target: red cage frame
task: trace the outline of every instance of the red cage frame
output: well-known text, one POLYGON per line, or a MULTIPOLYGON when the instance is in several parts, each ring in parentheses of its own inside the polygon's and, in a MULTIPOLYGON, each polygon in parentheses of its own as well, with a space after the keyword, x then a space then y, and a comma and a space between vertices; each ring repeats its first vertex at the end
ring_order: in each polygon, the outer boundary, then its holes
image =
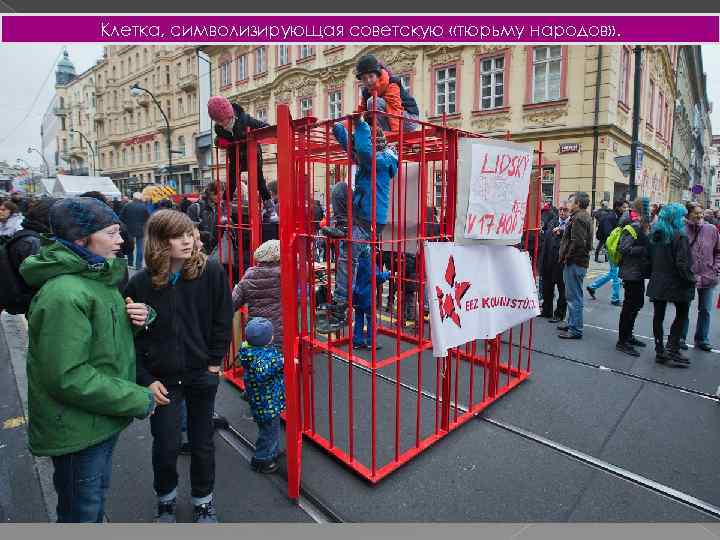
MULTIPOLYGON (((378 316, 377 298, 372 297, 372 346, 369 358, 354 351, 349 331, 327 338, 318 336, 315 327, 315 290, 317 274, 324 274, 328 289, 334 278, 330 255, 321 265, 314 260, 314 245, 321 238, 327 252, 339 243, 319 236, 312 226, 313 187, 319 174, 325 193, 325 211, 329 216, 331 176, 348 178, 349 201, 352 197, 352 153, 341 148, 331 135, 332 121, 317 122, 313 117, 293 121, 286 104, 277 107, 277 125, 247 133, 247 156, 255 156, 259 145, 276 145, 280 224, 281 260, 285 336, 283 346, 285 362, 288 495, 295 500, 299 497, 302 439, 303 435, 370 482, 377 483, 530 377, 533 320, 490 340, 478 341, 451 350, 445 358, 432 360, 428 326, 423 317, 424 281, 422 243, 427 240, 442 241, 454 239, 458 139, 482 136, 446 126, 417 121, 417 131, 388 134, 387 141, 397 147, 398 171, 392 186, 390 220, 392 232, 381 239, 374 219, 369 242, 348 241, 345 250, 367 243, 375 254, 380 247, 390 247, 390 268, 397 295, 396 315, 378 316), (355 417, 362 400, 353 386, 361 375, 370 375, 370 456, 365 462, 356 454, 355 417), (378 447, 378 381, 393 386, 394 424, 390 456, 383 461, 378 454, 388 454, 388 445, 378 447), (408 236, 408 190, 406 175, 411 163, 416 164, 419 179, 415 234, 408 236), (401 435, 401 391, 404 395, 414 392, 414 432, 402 447, 401 435), (440 182, 439 224, 428 215, 429 176, 440 182), (416 324, 409 324, 404 315, 404 292, 414 289, 416 324), (379 335, 394 342, 394 352, 380 359, 375 346, 379 335), (343 393, 347 395, 347 418, 335 419, 334 405, 343 393), (415 385, 402 381, 402 365, 411 365, 416 371, 415 385), (415 243, 414 276, 409 276, 406 245, 415 243), (317 400, 317 374, 327 377, 327 396, 317 400), (434 363, 434 387, 425 383, 429 363, 434 363), (340 387, 335 371, 346 367, 345 389, 340 387), (342 429, 347 430, 347 441, 336 434, 342 429), (395 371, 389 376, 382 372, 393 366, 395 371), (430 223, 436 225, 434 233, 427 233, 430 223), (422 413, 430 409, 430 422, 422 413)), ((223 234, 236 234, 235 249, 241 254, 255 249, 262 241, 260 207, 257 188, 257 161, 248 159, 246 216, 239 201, 231 201, 228 189, 224 193, 225 217, 218 212, 217 232, 221 258, 232 284, 244 273, 243 257, 235 261, 228 242, 220 243, 223 234)), ((534 271, 540 230, 542 142, 536 152, 537 175, 532 178, 525 223, 524 250, 530 248, 534 271)), ((234 337, 223 375, 232 383, 243 389, 242 370, 234 361, 238 341, 234 337)), ((376 183, 375 138, 378 114, 372 116, 372 186, 376 183)), ((341 118, 351 139, 354 116, 341 118)), ((348 257, 348 289, 352 291, 352 265, 348 257)), ((352 294, 349 294, 349 324, 352 329, 352 294)), ((372 209, 375 216, 377 190, 372 189, 372 209)), ((348 204, 348 220, 353 224, 352 204, 348 204)), ((237 169, 237 192, 241 193, 239 167, 237 169)), ((215 168, 215 181, 220 185, 219 168, 215 168)), ((372 273, 372 290, 376 290, 376 275, 372 273)), ((240 148, 228 149, 239 157, 240 148)))

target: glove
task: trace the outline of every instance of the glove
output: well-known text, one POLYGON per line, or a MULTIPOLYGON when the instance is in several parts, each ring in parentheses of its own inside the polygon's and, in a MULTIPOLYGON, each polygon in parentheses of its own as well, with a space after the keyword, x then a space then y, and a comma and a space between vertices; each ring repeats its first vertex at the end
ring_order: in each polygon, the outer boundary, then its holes
POLYGON ((216 140, 216 146, 222 149, 226 150, 231 147, 232 143, 231 141, 223 137, 217 137, 216 140))

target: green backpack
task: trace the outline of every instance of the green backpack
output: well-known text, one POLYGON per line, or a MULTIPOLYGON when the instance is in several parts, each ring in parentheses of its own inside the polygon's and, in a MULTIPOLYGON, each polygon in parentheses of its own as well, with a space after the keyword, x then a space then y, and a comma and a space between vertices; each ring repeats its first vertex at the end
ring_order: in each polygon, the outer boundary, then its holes
POLYGON ((613 266, 619 266, 622 256, 619 250, 619 244, 623 231, 627 231, 634 239, 637 239, 637 233, 633 227, 629 224, 622 227, 617 227, 612 230, 605 243, 606 249, 608 256, 608 260, 613 266))

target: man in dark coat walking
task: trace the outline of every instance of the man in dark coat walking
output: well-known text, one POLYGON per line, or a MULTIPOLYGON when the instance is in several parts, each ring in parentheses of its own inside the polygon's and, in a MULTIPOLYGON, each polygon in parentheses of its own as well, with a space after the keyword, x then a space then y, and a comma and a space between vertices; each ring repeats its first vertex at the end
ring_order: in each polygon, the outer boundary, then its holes
MULTIPOLYGON (((133 240, 135 245, 135 262, 134 266, 139 269, 143 267, 143 242, 145 225, 150 216, 150 214, 140 192, 133 193, 133 201, 127 204, 122 210, 119 217, 126 227, 130 236, 133 240)), ((128 257, 128 264, 131 265, 133 261, 133 252, 129 250, 128 257)))
POLYGON ((559 217, 554 218, 549 221, 543 234, 542 250, 539 259, 539 272, 542 277, 543 301, 541 317, 548 318, 550 323, 557 323, 565 319, 567 304, 565 294, 565 287, 562 276, 563 268, 559 261, 559 253, 562 236, 569 219, 567 201, 561 201, 559 208, 559 217), (558 291, 558 303, 553 312, 554 291, 556 287, 558 291))

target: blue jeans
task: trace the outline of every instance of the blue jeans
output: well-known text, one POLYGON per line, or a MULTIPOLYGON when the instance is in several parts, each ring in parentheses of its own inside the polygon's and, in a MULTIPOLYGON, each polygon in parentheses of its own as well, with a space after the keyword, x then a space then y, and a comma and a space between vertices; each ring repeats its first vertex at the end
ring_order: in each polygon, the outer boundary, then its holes
POLYGON ((372 344, 373 320, 370 312, 355 308, 354 311, 354 326, 353 345, 359 345, 372 344), (365 332, 365 328, 367 325, 367 335, 365 332))
POLYGON ((566 296, 568 307, 568 332, 574 335, 582 336, 583 332, 583 281, 587 272, 587 268, 585 268, 573 264, 564 266, 563 274, 563 278, 565 285, 566 296))
POLYGON ((134 237, 135 243, 135 267, 142 268, 144 263, 143 258, 143 241, 144 237, 142 235, 140 236, 134 237))
POLYGON ((595 279, 589 286, 592 289, 598 289, 605 285, 607 282, 612 281, 612 288, 611 301, 615 302, 619 302, 620 300, 621 280, 619 278, 619 267, 610 263, 610 270, 605 274, 595 279))
MULTIPOLYGON (((403 130, 406 132, 412 132, 419 128, 419 125, 416 121, 418 120, 418 116, 412 115, 403 110, 403 130)), ((390 131, 389 118, 384 115, 378 115, 378 124, 384 132, 390 131)), ((381 97, 378 97, 376 110, 385 112, 387 109, 387 105, 385 99, 381 97)), ((367 99, 367 111, 374 111, 373 102, 373 98, 372 96, 367 99)))
POLYGON ((106 494, 109 487, 112 468, 112 455, 118 438, 117 434, 108 439, 88 448, 69 454, 52 457, 54 467, 53 482, 58 496, 57 511, 58 523, 103 523, 105 514, 104 507, 106 494))
MULTIPOLYGON (((714 306, 713 302, 715 287, 697 288, 698 298, 698 313, 694 340, 696 344, 701 344, 709 343, 709 335, 711 312, 714 306)), ((689 316, 684 323, 681 338, 684 342, 687 338, 689 327, 689 316)))
POLYGON ((277 457, 280 452, 281 421, 279 415, 270 421, 262 423, 258 423, 258 430, 259 430, 254 457, 255 463, 266 463, 271 461, 277 457))
MULTIPOLYGON (((337 303, 348 304, 348 283, 347 262, 348 258, 347 251, 348 249, 346 241, 341 241, 339 249, 339 256, 336 265, 336 282, 333 294, 333 300, 337 303)), ((362 253, 370 253, 370 245, 367 243, 361 243, 353 242, 351 251, 352 261, 352 268, 353 284, 355 281, 358 261, 362 253)), ((370 240, 371 236, 371 232, 356 224, 352 230, 352 240, 370 240)), ((382 228, 378 224, 378 237, 382 228)))

